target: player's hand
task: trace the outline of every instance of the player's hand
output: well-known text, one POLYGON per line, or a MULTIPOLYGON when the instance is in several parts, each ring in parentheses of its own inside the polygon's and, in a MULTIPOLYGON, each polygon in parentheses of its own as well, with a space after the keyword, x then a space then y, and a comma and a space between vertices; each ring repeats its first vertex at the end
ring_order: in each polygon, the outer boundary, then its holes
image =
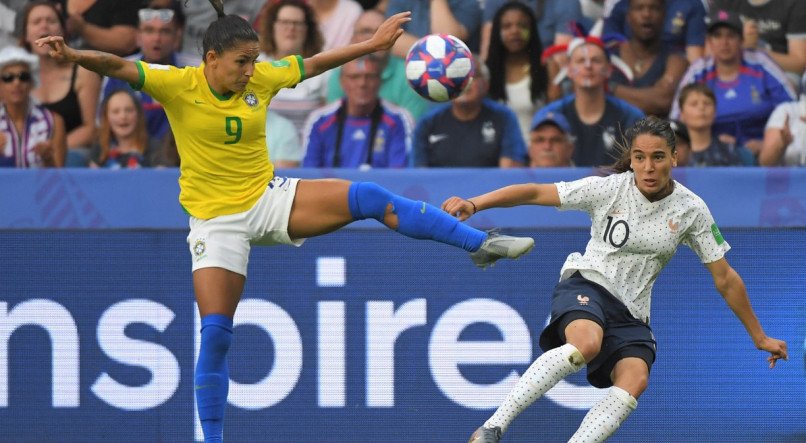
POLYGON ((404 33, 402 26, 411 20, 411 11, 406 11, 394 15, 385 20, 378 29, 370 40, 370 42, 376 50, 387 50, 391 48, 399 37, 404 33))
POLYGON ((36 40, 35 43, 39 48, 46 45, 50 46, 49 55, 57 61, 76 62, 78 58, 77 52, 66 44, 62 36, 48 36, 36 40))
POLYGON ((787 347, 786 342, 770 337, 766 337, 757 344, 758 349, 770 352, 771 355, 767 358, 770 368, 774 368, 777 360, 788 360, 787 347))
POLYGON ((474 204, 467 200, 454 196, 444 201, 441 207, 445 211, 451 215, 462 221, 466 220, 474 214, 474 204))

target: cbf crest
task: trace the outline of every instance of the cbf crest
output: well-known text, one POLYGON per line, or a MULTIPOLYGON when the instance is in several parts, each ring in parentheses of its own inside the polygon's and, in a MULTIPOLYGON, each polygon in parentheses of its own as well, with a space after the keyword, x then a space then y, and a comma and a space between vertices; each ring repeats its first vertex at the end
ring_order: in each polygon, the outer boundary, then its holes
POLYGON ((252 108, 256 108, 259 103, 259 101, 257 97, 253 92, 249 91, 250 92, 246 92, 243 96, 243 99, 248 106, 252 108))
POLYGON ((193 253, 197 261, 200 260, 206 256, 206 244, 204 239, 198 239, 194 242, 193 249, 193 253))

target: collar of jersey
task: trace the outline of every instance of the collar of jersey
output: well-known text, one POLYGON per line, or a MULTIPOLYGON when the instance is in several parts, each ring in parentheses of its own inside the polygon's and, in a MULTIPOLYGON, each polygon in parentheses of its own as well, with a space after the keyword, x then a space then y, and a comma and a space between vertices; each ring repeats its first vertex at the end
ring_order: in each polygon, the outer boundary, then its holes
POLYGON ((222 95, 216 92, 210 85, 207 81, 206 77, 204 74, 205 63, 203 62, 198 66, 198 71, 200 76, 208 87, 211 93, 217 100, 222 101, 226 101, 230 99, 234 94, 234 92, 230 92, 230 94, 226 95, 222 95))

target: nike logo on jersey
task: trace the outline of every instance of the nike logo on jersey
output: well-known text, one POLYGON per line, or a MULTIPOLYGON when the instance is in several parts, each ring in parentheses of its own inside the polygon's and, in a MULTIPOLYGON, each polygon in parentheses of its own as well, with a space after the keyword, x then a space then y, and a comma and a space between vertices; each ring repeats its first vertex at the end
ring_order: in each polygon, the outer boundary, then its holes
POLYGON ((194 100, 194 103, 197 104, 205 104, 205 102, 203 101, 198 100, 194 100))
POLYGON ((433 135, 429 135, 428 140, 430 144, 438 143, 440 141, 448 138, 448 134, 431 134, 433 135))

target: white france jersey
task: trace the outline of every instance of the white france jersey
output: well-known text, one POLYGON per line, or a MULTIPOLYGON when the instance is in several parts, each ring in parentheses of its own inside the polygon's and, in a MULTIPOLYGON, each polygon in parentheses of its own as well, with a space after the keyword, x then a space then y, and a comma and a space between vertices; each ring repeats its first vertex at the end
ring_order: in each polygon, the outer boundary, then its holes
POLYGON ((576 271, 589 280, 602 286, 625 304, 635 318, 649 323, 651 291, 654 282, 662 269, 672 257, 680 243, 686 244, 697 254, 703 264, 720 260, 731 247, 723 239, 704 201, 677 181, 672 193, 660 201, 650 202, 636 187, 633 171, 605 177, 588 177, 577 181, 556 183, 561 203, 559 209, 564 210, 575 209, 587 212, 592 219, 591 236, 584 254, 576 252, 569 255, 561 271, 561 280, 567 279, 576 271))

